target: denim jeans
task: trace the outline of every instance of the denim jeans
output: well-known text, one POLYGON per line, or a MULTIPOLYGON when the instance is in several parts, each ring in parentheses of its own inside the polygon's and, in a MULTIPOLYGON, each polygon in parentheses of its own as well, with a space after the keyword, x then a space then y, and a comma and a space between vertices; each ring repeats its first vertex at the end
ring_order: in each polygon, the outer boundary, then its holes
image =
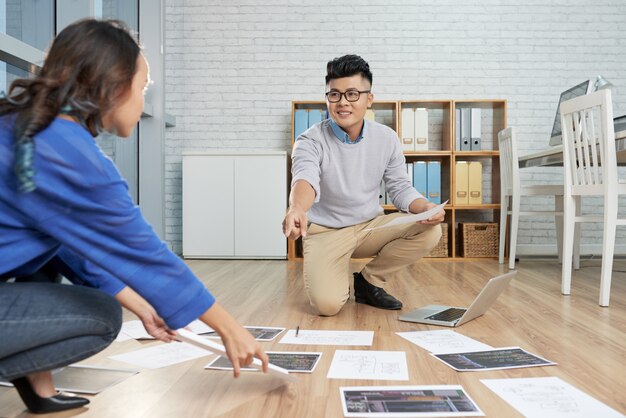
POLYGON ((105 348, 116 338, 121 326, 121 308, 116 299, 98 290, 81 286, 46 283, 5 283, 0 280, 0 377, 10 380, 35 372, 51 370, 55 368, 65 366, 89 357, 105 348))

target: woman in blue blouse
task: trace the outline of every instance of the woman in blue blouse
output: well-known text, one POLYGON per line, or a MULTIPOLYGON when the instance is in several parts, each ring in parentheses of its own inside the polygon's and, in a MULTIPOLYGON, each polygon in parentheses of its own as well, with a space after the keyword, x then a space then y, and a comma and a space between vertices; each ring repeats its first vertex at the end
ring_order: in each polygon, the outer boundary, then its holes
POLYGON ((94 137, 104 130, 126 138, 135 127, 143 110, 145 90, 149 83, 148 66, 136 42, 120 22, 88 19, 68 26, 54 40, 40 73, 32 80, 16 80, 0 103, 0 336, 0 376, 13 382, 25 404, 33 412, 49 412, 78 407, 88 403, 87 399, 57 395, 52 385, 50 370, 82 360, 104 349, 116 336, 121 325, 120 303, 138 316, 150 334, 163 341, 173 341, 175 330, 198 318, 220 333, 238 377, 240 366, 248 365, 256 355, 267 369, 267 357, 254 338, 227 313, 188 268, 157 236, 129 195, 127 185, 112 162, 97 146, 94 137), (51 283, 7 283, 8 278, 33 274, 43 267, 60 273, 79 286, 67 286, 51 283))

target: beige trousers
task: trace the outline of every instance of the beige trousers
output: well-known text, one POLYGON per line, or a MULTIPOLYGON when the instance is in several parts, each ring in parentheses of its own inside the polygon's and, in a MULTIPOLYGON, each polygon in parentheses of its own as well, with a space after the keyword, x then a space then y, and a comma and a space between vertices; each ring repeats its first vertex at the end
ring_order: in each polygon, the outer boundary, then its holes
POLYGON ((381 215, 368 222, 340 229, 328 228, 312 223, 308 227, 307 236, 303 239, 304 259, 304 278, 305 288, 311 304, 319 315, 330 316, 337 314, 350 296, 350 282, 353 276, 349 270, 350 258, 365 258, 374 257, 361 272, 367 281, 375 286, 382 287, 390 275, 429 254, 439 241, 442 233, 440 225, 428 225, 411 223, 370 231, 364 230, 386 224, 396 217, 401 216, 401 212, 387 215, 381 215))

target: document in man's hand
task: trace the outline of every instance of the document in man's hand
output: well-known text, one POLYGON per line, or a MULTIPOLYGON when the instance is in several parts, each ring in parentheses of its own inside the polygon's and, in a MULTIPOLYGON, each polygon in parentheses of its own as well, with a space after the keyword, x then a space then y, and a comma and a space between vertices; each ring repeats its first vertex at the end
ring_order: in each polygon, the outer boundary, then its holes
POLYGON ((391 227, 414 222, 423 221, 428 219, 432 216, 439 212, 448 203, 447 199, 446 201, 439 205, 427 211, 417 214, 413 214, 399 217, 395 218, 386 224, 377 227, 365 229, 365 231, 374 230, 378 229, 391 227))
MULTIPOLYGON (((208 339, 197 335, 185 329, 178 329, 177 334, 178 338, 182 341, 207 350, 219 355, 228 356, 224 346, 208 339)), ((272 364, 268 364, 268 372, 285 380, 290 381, 295 381, 296 379, 290 375, 288 371, 272 364)), ((262 362, 258 359, 254 357, 253 362, 250 366, 258 369, 262 369, 262 362)))

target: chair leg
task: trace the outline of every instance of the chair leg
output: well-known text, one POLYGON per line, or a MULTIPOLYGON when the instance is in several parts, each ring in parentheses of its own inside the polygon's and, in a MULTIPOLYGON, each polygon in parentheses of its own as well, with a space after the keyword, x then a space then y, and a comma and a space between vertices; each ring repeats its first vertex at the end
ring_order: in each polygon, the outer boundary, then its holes
POLYGON ((499 264, 504 264, 504 257, 506 241, 506 224, 508 212, 508 196, 502 196, 501 202, 500 213, 500 221, 499 244, 499 264))
POLYGON ((599 306, 609 306, 610 290, 614 252, 614 248, 616 232, 616 226, 618 207, 617 195, 613 194, 605 194, 603 245, 600 289, 599 306))
POLYGON ((511 197, 511 213, 510 236, 509 266, 511 270, 515 268, 515 264, 516 246, 518 230, 519 223, 520 203, 520 195, 515 195, 511 197))
MULTIPOLYGON (((573 266, 574 270, 580 270, 580 245, 581 227, 581 223, 575 223, 574 232, 573 262, 573 266)), ((582 213, 581 196, 575 196, 575 216, 580 216, 582 213)))
POLYGON ((563 196, 554 196, 555 202, 555 212, 560 212, 560 215, 555 215, 556 236, 557 244, 558 261, 562 264, 563 258, 563 204, 563 196))
POLYGON ((569 295, 571 286, 572 262, 574 239, 575 217, 575 202, 573 197, 564 196, 563 203, 564 216, 563 217, 563 250, 562 273, 562 280, 561 293, 564 295, 569 295))

